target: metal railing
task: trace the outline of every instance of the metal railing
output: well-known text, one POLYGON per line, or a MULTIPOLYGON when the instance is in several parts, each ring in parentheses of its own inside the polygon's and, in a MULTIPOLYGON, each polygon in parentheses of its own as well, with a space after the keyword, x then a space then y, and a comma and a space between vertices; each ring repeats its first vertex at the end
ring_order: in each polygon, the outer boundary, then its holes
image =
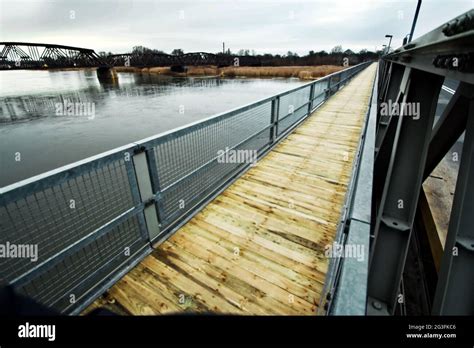
POLYGON ((255 151, 259 159, 334 93, 371 62, 366 62, 279 94, 137 142, 129 144, 8 186, 0 189, 0 242, 10 254, 0 260, 0 283, 8 284, 17 292, 61 313, 77 314, 151 251, 151 245, 167 238, 250 167, 253 163, 221 163, 219 151, 240 150, 255 151))

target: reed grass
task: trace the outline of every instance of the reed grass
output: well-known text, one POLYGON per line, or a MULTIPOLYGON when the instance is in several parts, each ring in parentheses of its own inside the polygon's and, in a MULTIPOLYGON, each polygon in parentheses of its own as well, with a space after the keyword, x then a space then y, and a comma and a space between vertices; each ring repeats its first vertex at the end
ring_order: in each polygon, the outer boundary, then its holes
POLYGON ((189 66, 187 73, 175 73, 171 71, 169 67, 155 67, 147 68, 125 67, 115 67, 116 72, 136 72, 160 74, 174 76, 209 76, 232 77, 273 78, 271 77, 292 78, 290 77, 306 80, 310 80, 319 78, 341 70, 345 67, 332 65, 322 65, 320 66, 283 66, 271 67, 267 66, 257 67, 235 67, 233 66, 220 68, 215 66, 189 66))

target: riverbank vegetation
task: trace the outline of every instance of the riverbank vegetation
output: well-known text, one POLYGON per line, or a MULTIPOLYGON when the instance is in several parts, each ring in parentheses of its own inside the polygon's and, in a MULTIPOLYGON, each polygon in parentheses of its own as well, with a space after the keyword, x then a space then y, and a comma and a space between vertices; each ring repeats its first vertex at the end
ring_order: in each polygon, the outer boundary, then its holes
MULTIPOLYGON (((271 54, 269 53, 259 54, 252 50, 244 49, 234 52, 229 49, 224 52, 212 53, 220 57, 229 57, 233 58, 238 57, 240 66, 259 66, 263 67, 276 66, 293 66, 297 67, 306 66, 335 65, 343 65, 343 61, 347 60, 350 65, 355 65, 368 60, 377 60, 382 53, 380 50, 375 52, 364 49, 357 52, 350 49, 344 49, 339 45, 333 48, 328 52, 324 50, 318 51, 311 50, 305 55, 300 55, 289 50, 286 54, 271 54)), ((135 46, 130 53, 132 56, 149 57, 156 55, 180 56, 190 52, 185 52, 181 49, 175 49, 169 54, 161 50, 153 49, 141 46, 135 46)), ((100 56, 106 58, 114 54, 111 52, 99 52, 100 56)))
MULTIPOLYGON (((302 56, 290 51, 285 54, 256 54, 255 51, 245 50, 220 52, 215 54, 221 61, 227 61, 232 62, 225 66, 205 65, 180 67, 187 72, 177 72, 168 67, 159 66, 142 68, 130 66, 117 66, 113 68, 118 72, 133 72, 150 73, 174 76, 203 76, 267 78, 266 77, 298 78, 306 80, 316 79, 340 70, 348 65, 355 65, 364 61, 377 59, 381 53, 362 50, 355 52, 349 49, 344 50, 341 46, 336 46, 330 52, 322 51, 309 51, 307 55, 302 56), (236 61, 239 66, 233 66, 236 61)), ((130 54, 132 61, 154 62, 153 57, 169 57, 186 55, 182 49, 174 49, 170 55, 162 51, 141 46, 135 46, 130 54)), ((101 52, 100 55, 105 58, 112 57, 112 53, 101 52)))
POLYGON ((267 78, 275 77, 290 78, 292 77, 307 80, 316 79, 340 70, 344 68, 343 66, 327 65, 319 66, 280 66, 276 67, 272 66, 248 67, 236 67, 232 66, 228 67, 204 66, 191 66, 187 67, 187 72, 183 73, 172 72, 170 67, 154 67, 148 68, 126 67, 115 67, 116 72, 132 72, 145 73, 160 74, 168 76, 172 76, 185 77, 190 76, 229 77, 227 78, 236 77, 267 78))

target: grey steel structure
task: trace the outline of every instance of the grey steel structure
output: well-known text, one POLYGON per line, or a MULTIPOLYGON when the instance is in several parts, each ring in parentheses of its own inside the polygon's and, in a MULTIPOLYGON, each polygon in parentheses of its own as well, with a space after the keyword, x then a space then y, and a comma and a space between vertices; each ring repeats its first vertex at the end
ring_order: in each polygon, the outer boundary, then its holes
POLYGON ((186 66, 205 65, 228 66, 234 65, 241 66, 257 66, 261 65, 261 59, 254 56, 241 56, 226 54, 216 54, 204 52, 194 52, 178 55, 172 55, 164 53, 150 52, 117 54, 105 56, 100 56, 92 49, 52 44, 38 43, 14 42, 0 42, 0 70, 21 69, 59 68, 76 67, 103 67, 122 66, 145 67, 170 66, 186 66))
POLYGON ((0 70, 19 69, 57 68, 70 67, 97 67, 106 66, 107 62, 103 58, 96 54, 94 50, 90 49, 62 45, 38 43, 12 42, 0 42, 1 49, 0 56, 0 70))
POLYGON ((194 215, 208 202, 249 168, 250 163, 220 163, 218 151, 228 149, 257 151, 259 157, 263 156, 336 91, 371 62, 366 62, 330 75, 288 91, 168 132, 163 133, 51 171, 0 189, 0 244, 19 247, 39 246, 37 258, 0 258, 0 282, 9 285, 16 291, 62 313, 77 314, 152 250, 151 245, 167 238, 194 215))
POLYGON ((250 56, 241 56, 226 54, 216 54, 204 52, 192 52, 180 55, 172 55, 164 53, 146 52, 148 53, 127 53, 110 55, 106 58, 110 65, 115 66, 122 66, 127 65, 139 67, 172 66, 195 66, 204 65, 227 66, 235 65, 242 66, 262 66, 260 57, 250 56))
POLYGON ((373 233, 368 283, 368 314, 393 314, 397 303, 404 300, 399 290, 422 183, 465 130, 466 133, 446 243, 433 306, 433 314, 450 315, 474 315, 474 307, 474 156, 474 10, 471 10, 382 58, 379 67, 377 126, 375 141, 375 156, 373 190, 373 233), (445 78, 459 80, 460 84, 437 124, 433 127, 439 93, 445 78), (401 112, 393 111, 388 114, 382 112, 383 107, 398 104, 401 112), (410 113, 410 106, 420 106, 418 114, 410 113))

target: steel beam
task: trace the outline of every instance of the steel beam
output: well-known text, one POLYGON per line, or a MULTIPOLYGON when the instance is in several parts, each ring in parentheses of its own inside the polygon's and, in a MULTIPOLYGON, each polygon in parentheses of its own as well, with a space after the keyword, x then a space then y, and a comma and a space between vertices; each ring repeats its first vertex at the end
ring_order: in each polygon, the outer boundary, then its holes
POLYGON ((457 80, 469 83, 474 83, 474 20, 474 10, 470 10, 447 23, 424 35, 396 50, 392 53, 384 56, 384 60, 395 62, 410 67, 457 80), (455 65, 453 58, 457 58, 455 65))
POLYGON ((467 128, 453 203, 445 246, 432 312, 441 315, 474 315, 474 196, 474 101, 472 93, 469 102, 467 128))
MULTIPOLYGON (((386 84, 382 87, 387 90, 382 99, 380 99, 380 103, 398 103, 403 96, 403 92, 406 87, 410 72, 410 69, 394 63, 391 67, 390 72, 386 74, 387 81, 383 83, 386 84)), ((379 111, 377 119, 378 121, 375 145, 375 152, 378 153, 387 131, 392 114, 382 116, 379 111)))
POLYGON ((429 176, 446 154, 452 147, 463 133, 466 127, 469 104, 469 95, 472 95, 473 91, 473 85, 469 85, 465 83, 461 83, 447 105, 433 131, 428 154, 424 176, 424 181, 429 176))
POLYGON ((393 314, 398 297, 398 293, 417 205, 425 164, 438 97, 443 81, 442 77, 418 70, 412 69, 407 84, 407 92, 402 100, 406 103, 399 106, 410 105, 419 107, 419 114, 408 114, 402 107, 400 115, 395 118, 397 126, 387 172, 375 172, 373 176, 384 178, 384 186, 381 200, 377 210, 377 215, 374 233, 375 237, 371 253, 368 288, 370 300, 368 312, 373 313, 380 309, 386 308, 388 312, 393 314))
MULTIPOLYGON (((394 64, 390 62, 384 62, 383 66, 383 70, 382 79, 379 83, 379 90, 380 92, 378 96, 379 101, 381 102, 385 100, 387 96, 387 94, 389 83, 391 79, 392 71, 394 64)), ((379 120, 377 117, 377 122, 378 124, 379 120)))
MULTIPOLYGON (((379 122, 376 133, 375 148, 375 159, 374 172, 379 173, 379 175, 374 176, 373 185, 373 192, 374 196, 373 203, 375 212, 380 203, 385 183, 385 175, 382 173, 387 173, 389 165, 396 133, 398 117, 394 117, 393 122, 390 109, 390 115, 378 116, 379 122)), ((398 65, 394 64, 392 70, 390 81, 387 91, 386 99, 382 100, 382 103, 387 103, 391 106, 405 101, 404 97, 408 90, 409 80, 411 69, 398 65)), ((380 112, 380 107, 384 105, 379 103, 378 115, 380 112)))

